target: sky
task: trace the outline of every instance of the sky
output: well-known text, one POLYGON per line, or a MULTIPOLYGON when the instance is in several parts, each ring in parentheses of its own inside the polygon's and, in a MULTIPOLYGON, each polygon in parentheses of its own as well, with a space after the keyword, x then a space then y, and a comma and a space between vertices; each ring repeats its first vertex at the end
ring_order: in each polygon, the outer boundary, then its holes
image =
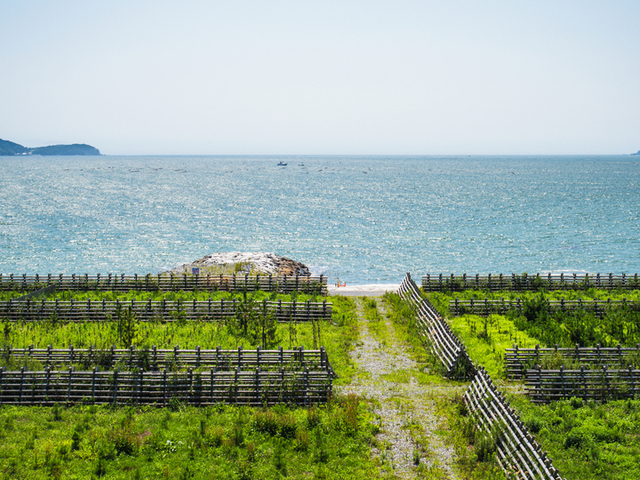
POLYGON ((263 1, 0 0, 0 138, 31 147, 54 144, 88 143, 108 155, 412 155, 627 154, 640 150, 640 2, 636 0, 380 1, 263 1))

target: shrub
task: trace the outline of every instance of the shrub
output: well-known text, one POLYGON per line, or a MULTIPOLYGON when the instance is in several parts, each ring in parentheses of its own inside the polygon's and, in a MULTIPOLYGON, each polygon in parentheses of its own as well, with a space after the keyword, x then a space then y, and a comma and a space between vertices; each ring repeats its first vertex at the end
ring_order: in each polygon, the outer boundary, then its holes
POLYGON ((278 434, 278 423, 276 414, 270 410, 257 411, 253 419, 253 429, 259 432, 268 434, 272 436, 278 434))
POLYGON ((530 432, 534 434, 539 433, 543 426, 543 422, 537 417, 531 417, 524 421, 526 427, 530 432))

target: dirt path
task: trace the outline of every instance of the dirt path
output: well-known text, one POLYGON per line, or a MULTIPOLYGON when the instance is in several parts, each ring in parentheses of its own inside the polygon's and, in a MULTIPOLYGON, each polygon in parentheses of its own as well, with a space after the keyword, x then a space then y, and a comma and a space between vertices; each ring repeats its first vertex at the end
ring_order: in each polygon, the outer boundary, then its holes
POLYGON ((374 400, 375 412, 380 418, 381 433, 377 437, 379 446, 373 450, 387 471, 402 479, 424 478, 445 479, 458 479, 453 470, 453 449, 446 445, 438 431, 445 426, 435 413, 434 396, 456 388, 440 384, 427 384, 416 381, 415 374, 419 375, 419 366, 396 336, 394 329, 382 311, 382 299, 376 298, 381 319, 376 327, 364 318, 364 299, 358 299, 358 311, 361 322, 360 341, 352 353, 354 360, 358 366, 358 374, 351 384, 336 390, 343 394, 354 393, 374 400), (384 332, 374 336, 373 330, 384 332))

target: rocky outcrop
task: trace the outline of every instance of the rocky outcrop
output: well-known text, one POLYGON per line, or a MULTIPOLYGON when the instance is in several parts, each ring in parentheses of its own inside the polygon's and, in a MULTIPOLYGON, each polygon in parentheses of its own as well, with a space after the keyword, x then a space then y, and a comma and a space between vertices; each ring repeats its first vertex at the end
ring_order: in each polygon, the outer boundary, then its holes
POLYGON ((229 274, 238 273, 243 274, 247 273, 253 275, 257 274, 290 275, 310 276, 310 272, 307 266, 294 260, 271 253, 259 252, 230 252, 226 253, 216 253, 206 256, 199 260, 173 268, 171 271, 176 274, 191 273, 193 268, 199 268, 201 274, 229 274))

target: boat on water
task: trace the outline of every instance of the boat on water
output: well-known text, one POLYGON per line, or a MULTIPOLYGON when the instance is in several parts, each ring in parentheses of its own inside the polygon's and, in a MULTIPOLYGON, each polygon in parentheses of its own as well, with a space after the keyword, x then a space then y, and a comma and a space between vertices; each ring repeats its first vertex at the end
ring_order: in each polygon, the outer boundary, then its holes
POLYGON ((287 163, 285 163, 281 161, 276 165, 279 166, 287 166, 287 163))

